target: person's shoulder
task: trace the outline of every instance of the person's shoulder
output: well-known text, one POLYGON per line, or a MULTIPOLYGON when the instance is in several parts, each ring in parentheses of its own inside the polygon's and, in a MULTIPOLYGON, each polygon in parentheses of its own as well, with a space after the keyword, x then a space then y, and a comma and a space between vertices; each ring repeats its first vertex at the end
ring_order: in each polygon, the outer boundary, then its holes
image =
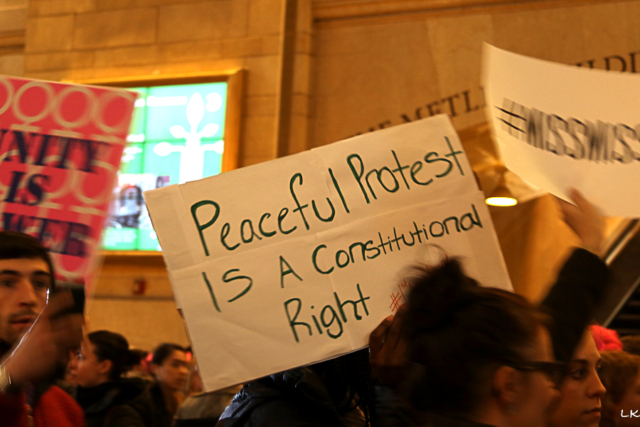
POLYGON ((249 426, 254 427, 340 427, 343 425, 338 417, 327 417, 325 413, 320 413, 304 406, 300 406, 296 400, 284 398, 270 400, 255 408, 251 415, 249 426), (332 422, 327 422, 329 418, 332 422))
POLYGON ((120 392, 120 396, 122 399, 129 400, 134 399, 149 392, 150 384, 139 378, 120 378, 116 383, 118 388, 120 392))
POLYGON ((69 394, 56 385, 51 385, 38 401, 34 409, 34 419, 43 419, 55 421, 52 425, 67 426, 84 426, 84 414, 81 408, 69 394))
POLYGON ((230 403, 241 388, 235 387, 234 388, 221 390, 214 392, 191 395, 184 400, 178 409, 176 416, 177 419, 213 418, 218 419, 230 403))
POLYGON ((309 427, 342 426, 343 424, 334 409, 325 405, 311 404, 316 402, 298 388, 307 382, 306 371, 297 369, 276 374, 247 383, 235 397, 220 417, 217 427, 309 427))
POLYGON ((39 401, 46 404, 50 404, 50 402, 55 402, 60 405, 66 406, 67 405, 81 410, 79 406, 70 394, 66 391, 56 385, 50 385, 39 401))
POLYGON ((147 425, 146 421, 142 414, 132 406, 129 404, 114 405, 109 411, 105 419, 104 426, 131 426, 129 427, 143 426, 147 425))
POLYGON ((141 382, 134 381, 138 393, 134 396, 125 404, 118 408, 118 410, 126 414, 132 411, 138 414, 147 424, 154 418, 155 408, 153 397, 151 393, 151 385, 147 382, 142 380, 141 382))

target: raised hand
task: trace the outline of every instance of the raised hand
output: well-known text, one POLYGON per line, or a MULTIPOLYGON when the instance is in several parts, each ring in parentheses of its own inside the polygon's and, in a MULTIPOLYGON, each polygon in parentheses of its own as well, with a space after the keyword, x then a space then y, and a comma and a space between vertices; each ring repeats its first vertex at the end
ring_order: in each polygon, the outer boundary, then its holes
POLYGON ((605 232, 605 222, 603 217, 593 205, 576 189, 570 189, 569 196, 576 205, 560 200, 560 206, 566 223, 576 234, 580 239, 584 248, 598 255, 602 256, 605 232))
POLYGON ((396 387, 403 381, 406 375, 407 352, 407 344, 402 335, 402 326, 406 311, 404 304, 399 309, 394 316, 392 315, 383 320, 378 327, 373 330, 369 337, 370 361, 374 378, 376 378, 383 384, 390 387, 396 387))
POLYGON ((13 383, 18 385, 43 379, 53 371, 58 360, 72 348, 79 346, 82 338, 82 314, 61 314, 73 305, 73 299, 69 291, 53 294, 48 304, 40 314, 32 326, 25 334, 6 360, 2 364, 7 370, 13 383))

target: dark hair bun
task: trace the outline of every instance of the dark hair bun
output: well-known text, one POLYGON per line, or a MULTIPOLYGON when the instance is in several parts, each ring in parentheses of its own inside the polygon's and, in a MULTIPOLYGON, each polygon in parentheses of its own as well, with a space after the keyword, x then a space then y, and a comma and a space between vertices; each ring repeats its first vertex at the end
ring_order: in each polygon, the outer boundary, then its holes
POLYGON ((455 315, 477 299, 478 283, 464 274, 460 261, 455 258, 444 261, 439 267, 416 267, 414 271, 415 275, 411 280, 412 288, 409 299, 409 317, 415 320, 406 326, 410 339, 417 334, 444 327, 455 319, 455 315))
POLYGON ((99 361, 107 360, 111 361, 112 365, 110 373, 110 379, 116 380, 132 368, 134 359, 134 354, 129 348, 129 344, 125 337, 120 334, 114 332, 103 330, 88 333, 88 338, 94 347, 94 351, 99 361))
POLYGON ((500 289, 482 287, 473 279, 464 274, 459 260, 451 259, 434 268, 423 268, 414 270, 420 274, 412 280, 413 286, 408 298, 407 310, 404 320, 404 328, 407 332, 408 356, 414 369, 409 380, 410 399, 417 409, 447 416, 469 415, 475 413, 486 399, 491 387, 487 382, 491 372, 496 366, 526 360, 532 347, 538 345, 540 327, 545 325, 545 321, 536 307, 522 297, 500 289))
POLYGON ((132 349, 130 351, 129 349, 128 361, 128 365, 132 367, 140 364, 142 360, 139 352, 132 349))

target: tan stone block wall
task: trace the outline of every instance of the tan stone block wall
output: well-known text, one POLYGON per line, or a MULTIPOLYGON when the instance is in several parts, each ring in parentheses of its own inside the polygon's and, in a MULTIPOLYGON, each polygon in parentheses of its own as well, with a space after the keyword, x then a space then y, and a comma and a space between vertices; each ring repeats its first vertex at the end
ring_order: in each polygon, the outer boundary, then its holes
POLYGON ((27 23, 27 0, 0 0, 0 74, 14 76, 22 76, 24 72, 24 53, 25 35, 27 23))
POLYGON ((96 282, 93 287, 93 293, 87 304, 88 329, 93 330, 105 329, 119 332, 127 338, 132 346, 150 351, 162 341, 173 342, 183 345, 188 345, 188 339, 181 319, 176 309, 171 286, 160 254, 145 256, 106 256, 103 260, 96 282), (146 281, 146 289, 144 295, 133 295, 134 282, 138 278, 146 281))
POLYGON ((58 15, 44 17, 30 18, 27 25, 26 40, 26 53, 39 52, 45 52, 68 51, 72 49, 73 45, 74 15, 58 15))
MULTIPOLYGON (((178 76, 200 72, 209 74, 242 68, 247 70, 244 90, 243 109, 264 122, 269 116, 271 124, 263 128, 276 133, 275 123, 279 108, 262 108, 262 97, 275 97, 279 91, 281 38, 280 32, 282 15, 281 0, 211 0, 207 1, 149 0, 31 0, 29 4, 29 14, 24 71, 27 76, 44 79, 74 81, 106 81, 130 77, 134 79, 150 76, 178 76), (258 103, 255 107, 250 104, 254 98, 258 103)), ((276 136, 255 132, 243 121, 241 136, 241 152, 247 158, 267 160, 275 156, 276 136), (244 136, 246 130, 251 135, 259 134, 259 140, 247 142, 244 136)))
POLYGON ((29 2, 29 16, 40 17, 54 15, 62 15, 87 12, 93 11, 96 9, 94 0, 41 0, 43 1, 29 2))
POLYGON ((3 32, 9 32, 24 31, 27 20, 27 11, 26 7, 14 6, 6 6, 3 10, 3 7, 0 3, 0 30, 3 32))
POLYGON ((126 337, 132 347, 145 350, 151 351, 162 342, 172 342, 187 347, 189 343, 183 323, 177 311, 173 300, 147 299, 130 299, 104 298, 100 297, 92 300, 87 311, 87 324, 90 331, 101 330, 108 330, 120 333, 126 337))
POLYGON ((179 42, 206 39, 221 39, 225 37, 234 23, 231 19, 233 7, 233 2, 229 0, 221 1, 187 4, 178 4, 168 5, 160 8, 160 14, 158 22, 158 43, 166 43, 179 42))
POLYGON ((4 55, 0 56, 0 73, 5 75, 16 76, 18 77, 24 75, 24 55, 20 54, 15 55, 4 55))
POLYGON ((113 47, 154 44, 156 42, 158 14, 158 9, 149 7, 121 10, 74 14, 73 50, 84 50, 113 47))

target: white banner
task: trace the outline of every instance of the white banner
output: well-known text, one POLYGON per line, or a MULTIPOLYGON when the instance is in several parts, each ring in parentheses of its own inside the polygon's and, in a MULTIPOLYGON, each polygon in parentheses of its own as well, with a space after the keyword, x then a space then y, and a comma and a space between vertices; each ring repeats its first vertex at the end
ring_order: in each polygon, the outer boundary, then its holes
POLYGON ((459 140, 447 116, 443 115, 361 136, 299 154, 197 181, 145 192, 146 202, 163 250, 177 301, 184 315, 206 389, 212 391, 277 372, 344 354, 365 347, 369 333, 402 303, 409 289, 403 278, 410 266, 438 263, 444 256, 460 256, 468 273, 487 286, 512 289, 489 214, 459 140))
POLYGON ((640 179, 640 77, 633 74, 586 69, 538 60, 510 53, 485 44, 484 59, 484 84, 487 101, 487 112, 503 159, 507 167, 524 179, 568 201, 567 190, 571 187, 577 188, 607 215, 635 217, 640 216, 640 188, 630 184, 640 179))

